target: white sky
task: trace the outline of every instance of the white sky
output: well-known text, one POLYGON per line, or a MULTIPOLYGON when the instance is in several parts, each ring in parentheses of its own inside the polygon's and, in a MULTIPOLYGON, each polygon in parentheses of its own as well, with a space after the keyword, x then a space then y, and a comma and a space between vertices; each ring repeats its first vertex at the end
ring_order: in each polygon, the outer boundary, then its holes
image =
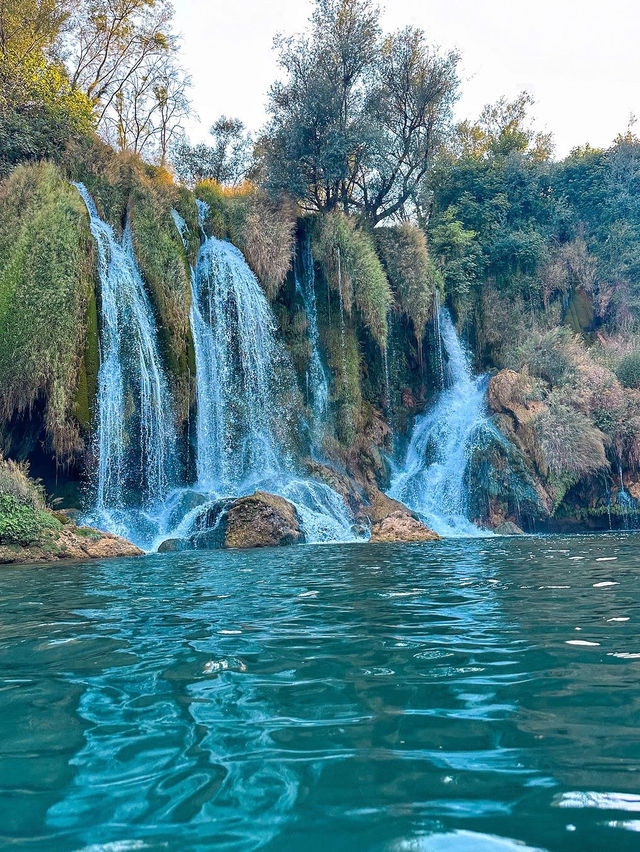
MULTIPOLYGON (((533 111, 538 129, 553 131, 557 156, 563 156, 576 146, 588 142, 594 146, 607 146, 619 132, 625 131, 631 112, 640 118, 640 3, 636 0, 385 0, 383 21, 386 29, 396 29, 411 23, 424 29, 430 42, 446 49, 455 48, 461 52, 462 95, 456 109, 459 118, 476 118, 484 104, 526 89, 537 99, 533 111)), ((264 122, 266 95, 277 71, 272 45, 276 32, 293 33, 304 28, 313 0, 174 0, 177 30, 182 34, 182 56, 193 82, 192 99, 199 121, 192 119, 188 129, 193 140, 205 140, 208 128, 221 113, 240 118, 254 132, 264 122)))

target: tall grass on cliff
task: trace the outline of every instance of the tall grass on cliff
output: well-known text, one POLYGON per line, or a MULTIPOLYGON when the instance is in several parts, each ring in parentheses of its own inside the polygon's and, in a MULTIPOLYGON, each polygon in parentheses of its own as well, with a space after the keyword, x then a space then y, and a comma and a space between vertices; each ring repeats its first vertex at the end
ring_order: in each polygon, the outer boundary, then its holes
POLYGON ((76 190, 63 180, 54 164, 19 165, 0 186, 0 421, 6 422, 17 413, 28 411, 40 400, 45 404, 45 425, 53 450, 63 460, 82 443, 78 423, 74 415, 74 399, 86 333, 85 313, 93 288, 93 247, 84 206, 76 190))
POLYGON ((275 299, 291 267, 295 246, 295 210, 287 201, 276 202, 247 181, 238 187, 223 187, 213 179, 199 182, 195 189, 196 196, 209 205, 209 213, 205 225, 207 232, 220 239, 228 239, 241 250, 250 267, 264 288, 269 299, 275 299))
POLYGON ((313 234, 314 255, 323 267, 330 286, 336 291, 341 287, 341 295, 346 312, 351 314, 354 305, 364 323, 382 350, 386 347, 388 332, 387 314, 392 304, 393 298, 385 272, 377 255, 372 237, 366 229, 356 227, 356 221, 339 212, 333 212, 317 218, 313 234))

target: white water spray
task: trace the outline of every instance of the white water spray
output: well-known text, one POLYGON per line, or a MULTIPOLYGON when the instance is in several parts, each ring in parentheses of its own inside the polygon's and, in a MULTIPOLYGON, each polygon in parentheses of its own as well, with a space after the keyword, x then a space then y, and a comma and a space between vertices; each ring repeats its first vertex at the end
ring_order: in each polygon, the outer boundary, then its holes
POLYGON ((388 495, 406 504, 423 518, 428 526, 443 536, 467 536, 484 534, 468 518, 468 496, 467 479, 468 467, 474 446, 488 424, 485 409, 486 377, 472 375, 468 356, 459 339, 448 311, 442 308, 438 319, 442 341, 447 358, 445 382, 446 386, 431 409, 416 420, 403 464, 393 477, 388 495))

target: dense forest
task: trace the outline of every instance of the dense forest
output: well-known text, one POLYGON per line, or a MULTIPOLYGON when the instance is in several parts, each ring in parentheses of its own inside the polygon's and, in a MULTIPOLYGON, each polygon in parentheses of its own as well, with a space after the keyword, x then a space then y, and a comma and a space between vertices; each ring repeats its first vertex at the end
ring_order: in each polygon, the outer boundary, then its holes
POLYGON ((455 123, 454 106, 460 91, 457 54, 435 49, 421 30, 382 31, 379 8, 369 0, 317 0, 306 32, 276 41, 280 75, 270 89, 267 125, 253 137, 239 119, 222 116, 212 125, 210 143, 191 145, 182 128, 189 111, 189 81, 181 68, 171 6, 164 0, 6 0, 0 4, 0 446, 0 543, 26 540, 46 523, 42 491, 23 477, 28 468, 60 508, 80 507, 87 498, 97 457, 94 438, 100 362, 99 261, 85 206, 73 183, 85 185, 104 221, 120 236, 128 227, 155 323, 183 446, 179 461, 183 481, 194 481, 196 383, 189 280, 200 248, 199 203, 205 235, 228 240, 241 250, 267 297, 297 380, 286 403, 312 422, 308 380, 312 356, 307 311, 298 285, 307 247, 312 253, 319 345, 328 370, 328 411, 314 453, 298 427, 296 452, 306 470, 350 499, 372 502, 388 485, 392 460, 406 445, 414 417, 429 409, 442 386, 437 306, 446 305, 479 373, 487 373, 487 429, 472 447, 468 471, 470 519, 484 526, 532 531, 634 524, 640 489, 640 143, 631 126, 606 149, 579 147, 562 160, 554 159, 552 138, 535 130, 530 94, 494 101, 476 119, 455 123), (182 241, 172 210, 188 225, 188 237, 182 241))

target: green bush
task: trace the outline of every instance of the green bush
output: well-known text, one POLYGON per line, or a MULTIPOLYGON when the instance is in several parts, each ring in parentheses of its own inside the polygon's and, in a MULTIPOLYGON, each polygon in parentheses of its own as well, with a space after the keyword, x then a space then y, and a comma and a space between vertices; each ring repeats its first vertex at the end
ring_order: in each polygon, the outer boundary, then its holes
POLYGON ((39 483, 28 477, 28 465, 17 463, 13 460, 5 459, 0 455, 0 495, 10 496, 22 504, 30 507, 35 510, 44 509, 45 505, 45 497, 44 490, 39 483))
POLYGON ((295 247, 295 220, 293 208, 285 202, 276 203, 248 182, 239 187, 226 189, 212 179, 197 183, 195 190, 196 196, 208 204, 209 209, 205 224, 205 232, 220 239, 228 239, 242 251, 248 264, 262 285, 271 300, 275 299, 290 269, 295 247))
POLYGON ((551 398, 550 403, 535 420, 535 428, 536 436, 549 472, 557 476, 575 474, 581 477, 602 469, 608 466, 604 445, 605 436, 584 414, 562 403, 551 398))
POLYGON ((57 529, 62 526, 51 514, 43 510, 39 510, 20 502, 16 497, 0 492, 0 544, 7 545, 18 545, 27 546, 38 541, 45 529, 57 529))
POLYGON ((616 374, 619 380, 624 387, 636 389, 640 389, 640 351, 635 351, 622 359, 616 369, 616 374))

